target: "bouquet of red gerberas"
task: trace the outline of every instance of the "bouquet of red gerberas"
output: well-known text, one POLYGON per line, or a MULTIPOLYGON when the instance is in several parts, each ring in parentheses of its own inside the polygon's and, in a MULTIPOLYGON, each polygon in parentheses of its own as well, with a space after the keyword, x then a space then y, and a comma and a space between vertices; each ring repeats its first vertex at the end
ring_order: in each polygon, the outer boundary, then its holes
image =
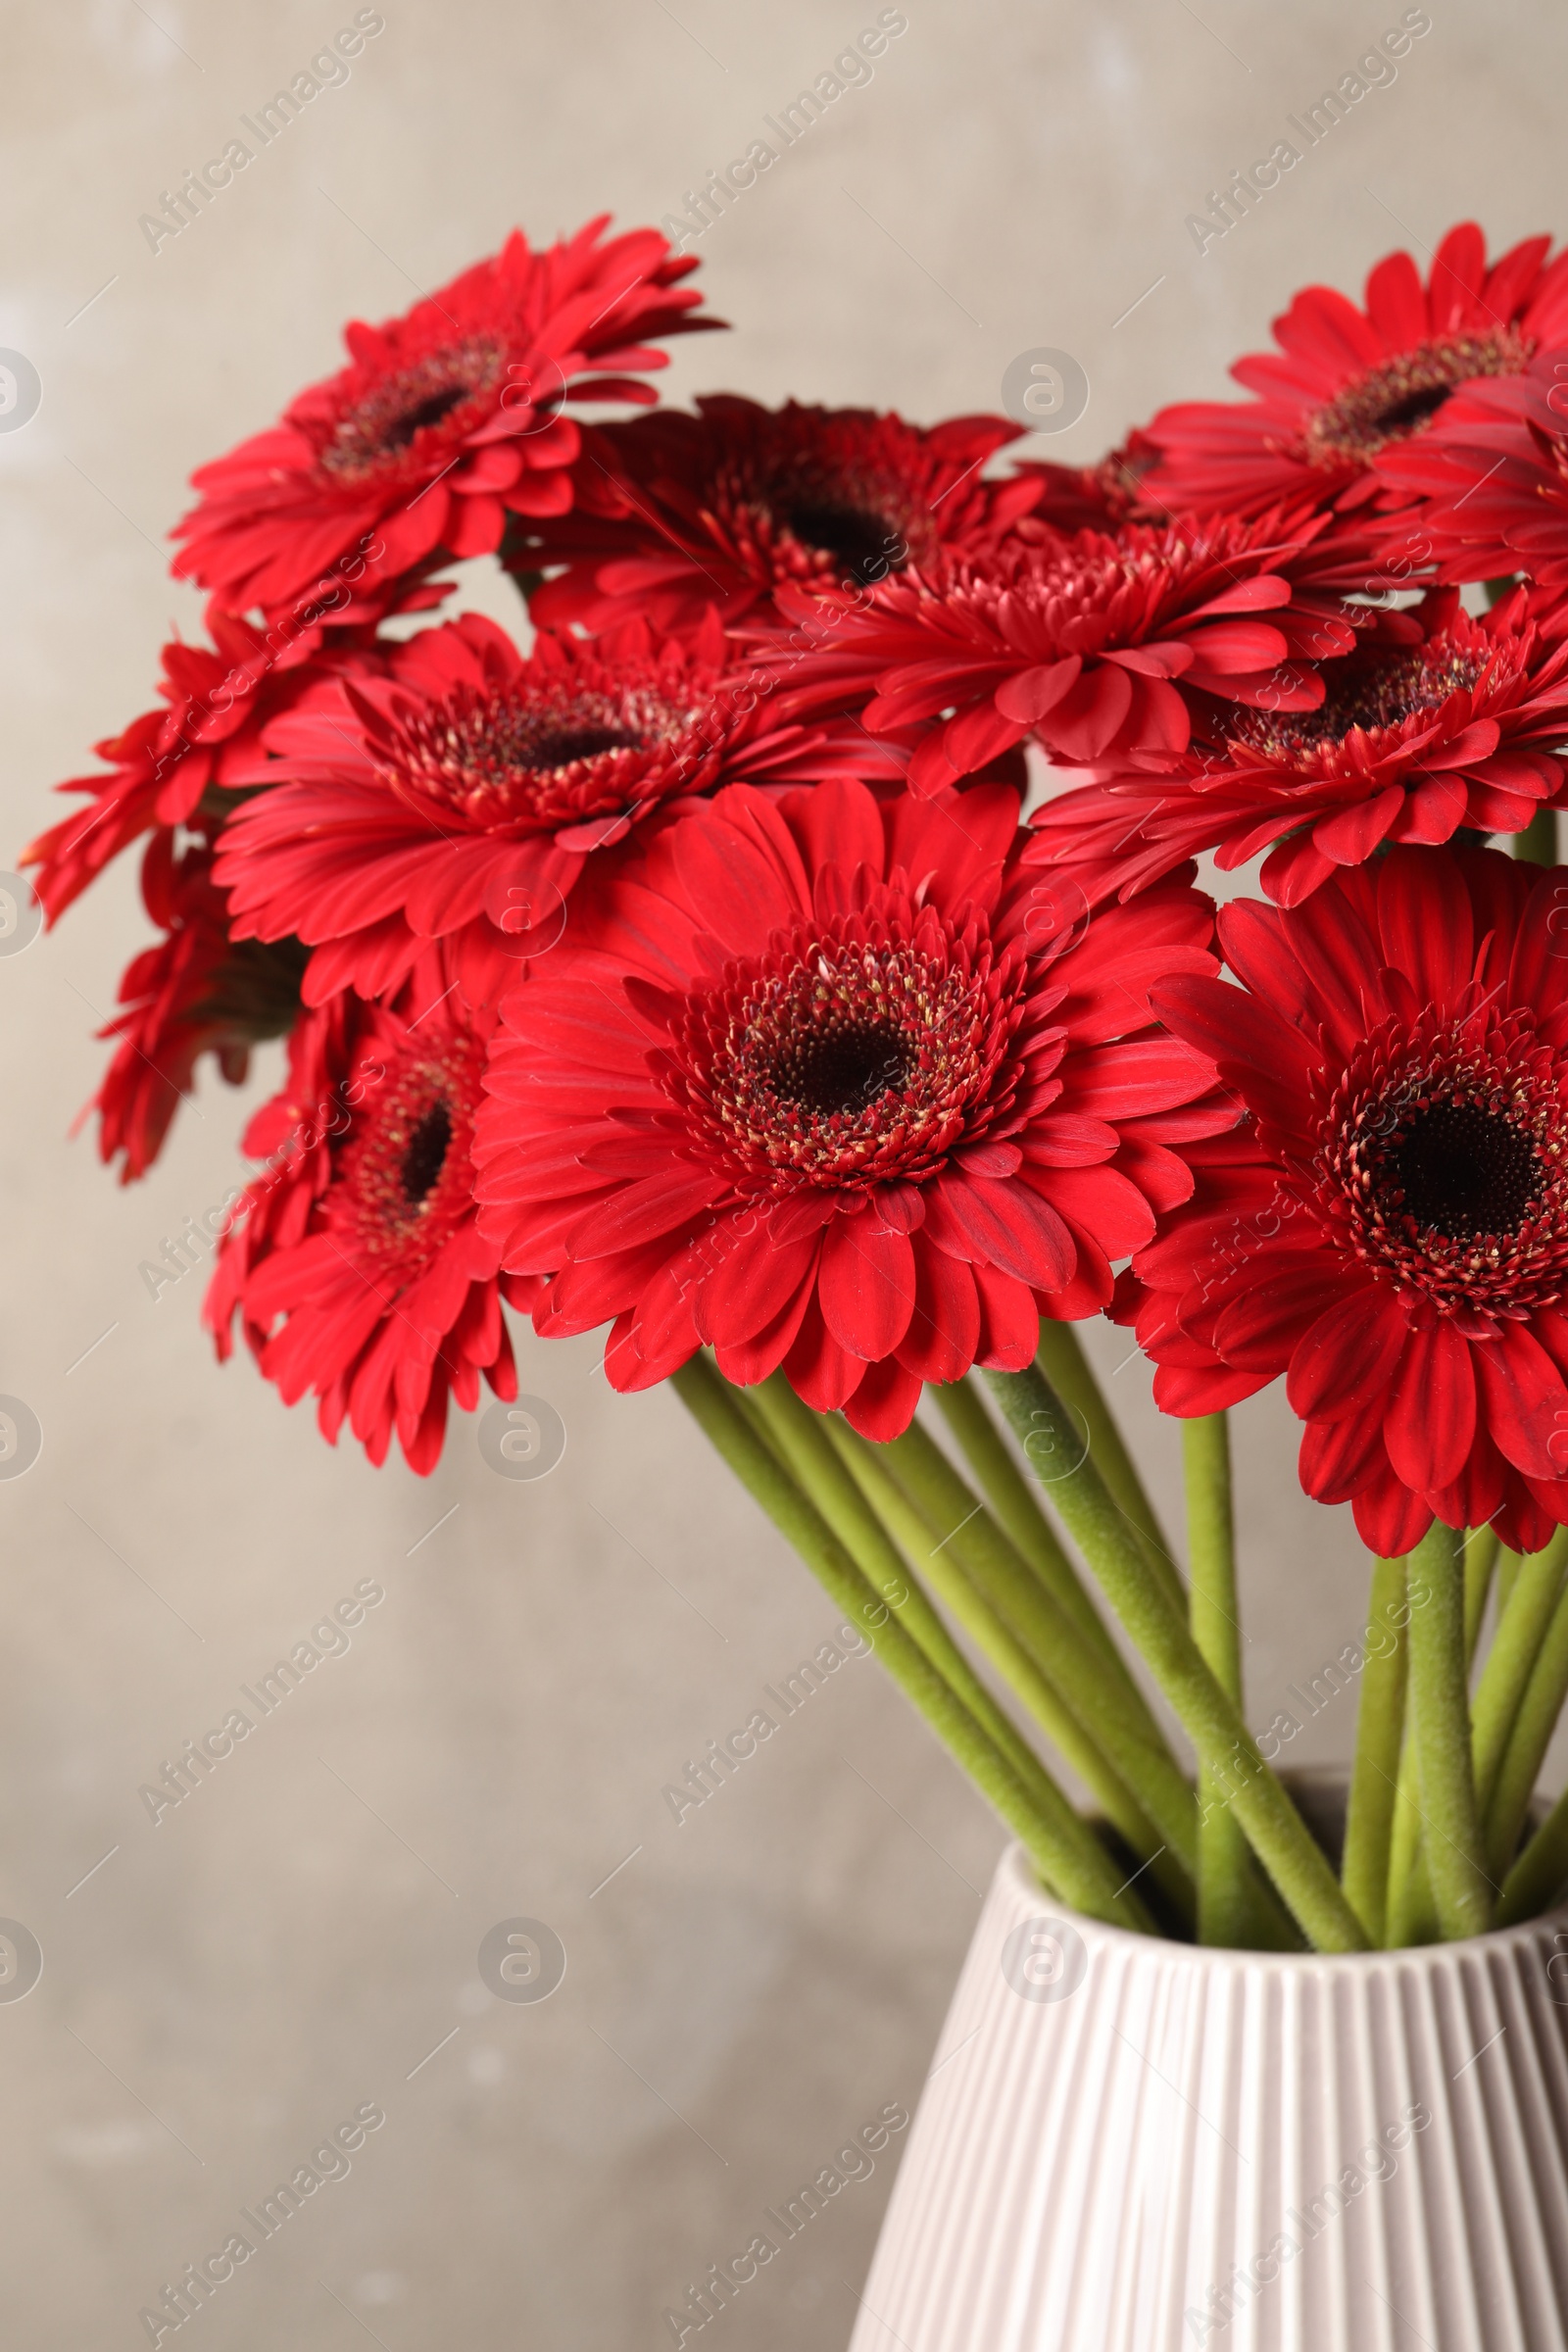
POLYGON ((1013 1830, 1058 1897, 1125 1927, 1289 1951, 1452 1938, 1541 1911, 1568 1882, 1568 1803, 1532 1828, 1532 1793, 1568 1684, 1568 873, 1555 868, 1555 808, 1568 805, 1568 260, 1534 238, 1491 264, 1472 224, 1446 236, 1425 280, 1403 253, 1373 270, 1362 307, 1313 286, 1274 325, 1279 352, 1237 364, 1250 401, 1170 408, 1090 470, 1004 461, 1020 428, 983 415, 917 429, 895 416, 719 397, 623 421, 577 423, 570 403, 644 403, 661 337, 711 325, 663 237, 597 223, 542 252, 521 237, 384 327, 349 326, 347 366, 198 474, 173 569, 208 591, 211 645, 168 647, 161 708, 105 744, 83 807, 27 851, 51 920, 133 840, 158 941, 129 966, 98 1108, 102 1154, 140 1176, 207 1053, 236 1081, 257 1039, 287 1035, 288 1078, 245 1137, 261 1167, 230 1214, 205 1314, 222 1356, 237 1326, 287 1402, 315 1394, 322 1430, 432 1468, 455 1401, 516 1395, 506 1305, 550 1336, 607 1328, 606 1372, 625 1392, 666 1380, 1013 1830), (1339 1868, 1312 1836, 1242 1711, 1226 1410, 1283 1374, 1308 1495, 1349 1504, 1372 1557, 1357 1754, 1339 1868), (1189 1565, 1182 1575, 1072 1329, 1100 1313, 1132 1325, 1186 1441, 1189 1565), (516 577, 533 628, 526 647, 473 612, 442 619, 444 565, 489 554, 516 577), (1261 895, 1217 906, 1194 882, 1205 854, 1226 871, 1261 857, 1261 895), (1041 1736, 1089 1792, 1092 1814, 1067 1800, 1041 1736), (1115 1624, 1167 1702, 1155 1715, 1115 1624))

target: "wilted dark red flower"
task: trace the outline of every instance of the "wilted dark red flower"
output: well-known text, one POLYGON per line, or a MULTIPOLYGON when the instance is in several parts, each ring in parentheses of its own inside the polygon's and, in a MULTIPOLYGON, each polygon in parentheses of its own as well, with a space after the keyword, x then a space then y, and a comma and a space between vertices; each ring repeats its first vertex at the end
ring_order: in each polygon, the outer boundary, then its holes
POLYGON ((1019 477, 1039 480, 1041 494, 1030 514, 1030 520, 1068 534, 1083 529, 1113 530, 1130 521, 1164 521, 1168 515, 1162 502, 1147 500, 1143 482, 1160 454, 1143 430, 1134 428, 1122 445, 1089 467, 1070 467, 1050 462, 1020 461, 1014 470, 1019 477))
POLYGON ((1135 1260, 1128 1313, 1156 1364, 1156 1401, 1181 1416, 1216 1411, 1286 1372, 1289 1401, 1306 1425, 1299 1461, 1303 1488, 1324 1502, 1351 1501, 1364 1542, 1386 1557, 1406 1553, 1437 1517, 1451 1527, 1494 1525, 1508 1546, 1536 1550, 1568 1512, 1568 877, 1487 850, 1396 849, 1376 864, 1338 873, 1303 906, 1286 912, 1244 901, 1220 910, 1220 944, 1241 988, 1201 976, 1155 987, 1152 1001, 1177 1036, 1213 1056, 1250 1114, 1235 1135, 1191 1148, 1198 1193, 1135 1260))
POLYGON ((1257 513, 1283 500, 1309 499, 1350 507, 1406 497, 1382 462, 1386 454, 1426 431, 1457 387, 1478 378, 1517 375, 1538 349, 1568 337, 1568 253, 1547 265, 1549 236, 1527 238, 1488 269, 1483 231, 1471 221, 1447 231, 1437 250, 1426 285, 1409 254, 1394 252, 1371 270, 1361 310, 1329 286, 1305 287, 1272 325, 1280 353, 1248 356, 1230 373, 1257 397, 1246 403, 1185 403, 1163 409, 1146 429, 1162 460, 1145 478, 1144 494, 1197 512, 1257 513))
POLYGON ((726 394, 698 401, 696 416, 674 411, 588 431, 576 468, 574 509, 519 534, 518 567, 569 566, 533 595, 532 610, 542 623, 600 631, 642 613, 663 628, 687 627, 714 603, 728 624, 764 603, 781 583, 811 590, 869 580, 932 560, 943 548, 975 556, 989 551, 1041 494, 1038 478, 982 479, 984 462, 1024 428, 994 416, 958 417, 922 430, 892 415, 787 404, 776 412, 726 394))
POLYGON ((518 957, 555 946, 567 897, 588 860, 653 813, 736 778, 782 784, 868 770, 897 781, 908 760, 902 748, 870 746, 858 723, 830 718, 797 724, 791 694, 763 692, 710 614, 690 639, 665 639, 635 621, 589 645, 541 633, 526 660, 497 624, 472 613, 391 650, 386 677, 328 682, 266 735, 284 781, 250 802, 224 830, 218 870, 236 938, 297 936, 318 948, 307 980, 308 1001, 320 1004, 346 984, 372 996, 398 985, 432 937, 451 937, 469 1002, 486 1000, 515 976, 518 957))
POLYGON ((202 498, 173 534, 185 541, 173 568, 217 592, 232 611, 277 612, 343 575, 371 589, 433 557, 473 557, 499 547, 508 514, 556 514, 569 507, 579 432, 561 411, 564 399, 654 400, 652 389, 613 370, 658 368, 667 361, 647 339, 718 323, 687 316, 702 296, 675 284, 697 262, 675 256, 660 233, 643 229, 602 243, 607 216, 540 253, 515 231, 501 251, 379 328, 356 322, 346 329, 350 366, 298 396, 279 422, 191 477, 202 498))
POLYGON ((1522 376, 1472 386, 1446 407, 1429 435, 1389 456, 1385 470, 1391 482, 1423 501, 1390 537, 1390 553, 1437 563, 1442 576, 1452 580, 1496 579, 1522 570, 1539 583, 1558 591, 1568 583, 1568 350, 1544 351, 1522 376))
POLYGON ((264 1373, 291 1405, 309 1391, 319 1398, 319 1428, 334 1444, 344 1418, 378 1465, 396 1435, 412 1469, 428 1474, 441 1453, 450 1397, 468 1410, 478 1401, 480 1377, 504 1399, 515 1396, 515 1371, 500 1301, 530 1302, 534 1287, 499 1276, 497 1251, 476 1231, 470 1151, 490 1019, 463 1007, 442 953, 427 952, 395 1000, 372 1005, 348 993, 302 1017, 289 1042, 289 1083, 251 1122, 244 1149, 270 1164, 247 1190, 224 1238, 203 1313, 224 1359, 236 1313, 264 1373))
MULTIPOLYGON (((1341 593, 1365 577, 1365 548, 1347 542, 1316 546, 1324 519, 1274 514, 1247 523, 1229 518, 1063 534, 1026 524, 989 558, 950 558, 881 584, 861 606, 828 600, 809 672, 829 692, 875 689, 862 714, 874 731, 942 719, 916 749, 908 774, 919 790, 952 783, 1030 736, 1062 761, 1093 764, 1122 755, 1170 755, 1188 747, 1194 691, 1275 711, 1313 710, 1324 689, 1308 659, 1348 649, 1355 631, 1342 615, 1341 593)), ((784 591, 780 601, 804 625, 811 616, 784 591)))
POLYGON ((1522 830, 1540 808, 1563 801, 1568 761, 1568 641, 1544 635, 1521 589, 1479 618, 1462 612, 1454 588, 1431 591, 1418 609, 1371 614, 1352 654, 1321 664, 1325 700, 1310 711, 1241 710, 1216 704, 1200 719, 1190 751, 1150 773, 1123 776, 1067 793, 1035 813, 1042 863, 1074 871, 1091 902, 1107 890, 1129 894, 1209 849, 1223 869, 1235 868, 1275 844, 1260 873, 1263 887, 1280 905, 1296 905, 1341 868, 1361 863, 1387 842, 1441 844, 1462 827, 1488 833, 1522 830))
POLYGON ((260 730, 313 683, 341 664, 363 672, 377 664, 362 628, 333 634, 330 654, 319 623, 264 634, 210 605, 207 617, 215 649, 173 642, 164 648, 161 691, 169 708, 141 714, 121 735, 94 746, 99 757, 114 763, 112 772, 68 780, 57 790, 91 796, 91 804, 38 836, 20 856, 23 866, 38 865, 35 887, 51 924, 122 848, 154 827, 219 822, 231 802, 213 798, 256 785, 263 762, 260 730))
POLYGON ((212 1053, 223 1077, 234 1085, 245 1081, 254 1044, 288 1032, 298 1015, 305 952, 295 944, 231 943, 227 934, 225 901, 211 879, 212 852, 197 844, 176 855, 172 830, 157 832, 143 861, 142 892, 147 911, 166 936, 131 959, 118 993, 125 1008, 99 1034, 121 1040, 91 1109, 99 1114, 99 1149, 106 1163, 122 1153, 122 1183, 141 1177, 156 1158, 181 1097, 193 1091, 196 1062, 212 1053))
POLYGON ((1152 1235, 1154 1209, 1185 1199, 1191 1180, 1170 1147, 1229 1123, 1208 1059, 1152 1027, 1146 990, 1158 972, 1212 973, 1209 903, 1176 885, 1074 928, 1052 894, 1016 872, 1017 800, 1004 786, 879 802, 861 785, 836 782, 777 800, 738 785, 664 830, 594 890, 598 909, 509 1000, 491 1057, 477 1151, 482 1226, 508 1267, 554 1278, 535 1315, 541 1333, 581 1332, 615 1318, 605 1366, 616 1388, 649 1387, 710 1343, 726 1377, 755 1383, 781 1365, 803 1398, 882 1439, 906 1427, 925 1380, 953 1381, 977 1362, 1019 1369, 1034 1356, 1040 1315, 1089 1315, 1111 1297, 1109 1262, 1152 1235))

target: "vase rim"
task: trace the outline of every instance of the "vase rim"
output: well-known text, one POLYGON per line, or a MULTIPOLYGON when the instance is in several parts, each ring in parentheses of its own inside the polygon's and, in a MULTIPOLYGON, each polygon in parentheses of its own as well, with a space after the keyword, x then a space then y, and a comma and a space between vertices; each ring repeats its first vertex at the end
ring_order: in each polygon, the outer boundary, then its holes
POLYGON ((1364 1972, 1371 1968, 1438 1966, 1459 1955, 1507 1951, 1527 1942, 1568 1931, 1568 1900, 1528 1920, 1459 1940, 1343 1953, 1319 1952, 1283 1952, 1244 1946, 1203 1945, 1165 1936, 1144 1934, 1109 1924, 1073 1909, 1039 1885, 1022 1842, 1010 1841, 998 1863, 998 1876, 1008 1875, 1016 1891, 1053 1905, 1085 1938, 1104 1948, 1146 1953, 1152 1951, 1210 1969, 1223 1966, 1236 1970, 1262 1967, 1298 1972, 1364 1972))

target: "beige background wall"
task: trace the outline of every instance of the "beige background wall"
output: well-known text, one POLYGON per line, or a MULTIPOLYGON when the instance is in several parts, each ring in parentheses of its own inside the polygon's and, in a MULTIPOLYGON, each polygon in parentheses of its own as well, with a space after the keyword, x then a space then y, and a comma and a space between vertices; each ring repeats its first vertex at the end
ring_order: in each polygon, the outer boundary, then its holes
MULTIPOLYGON (((119 1192, 67 1127, 100 1067, 90 1033, 144 932, 130 860, 50 939, 0 962, 0 1384, 40 1415, 43 1457, 0 1497, 0 1908, 41 1940, 43 1981, 0 2015, 0 2335, 20 2352, 103 2352, 144 2341, 136 2312, 365 2101, 387 2122, 205 2313, 207 2352, 387 2350, 633 2352, 670 2340, 660 2312, 886 2103, 915 2100, 1000 1832, 870 1665, 849 1664, 713 1803, 676 1828, 660 1788, 829 1630, 829 1607, 709 1458, 672 1398, 608 1396, 590 1342, 545 1349, 523 1334, 524 1387, 554 1399, 570 1432, 564 1465, 534 1486, 493 1476, 463 1422, 430 1482, 328 1448, 242 1362, 217 1371, 198 1330, 198 1277, 149 1298, 137 1263, 229 1188, 246 1102, 209 1084, 147 1184, 119 1192), (136 1790, 363 1578, 386 1592, 356 1634, 186 1804, 151 1825, 136 1790), (484 1931, 519 1913, 550 1922, 569 1954, 565 1984, 538 2008, 494 2000, 474 1969, 484 1931)), ((38 367, 44 405, 1 444, 4 862, 51 812, 46 790, 150 701, 159 642, 199 609, 163 571, 185 476, 335 365, 341 321, 397 312, 523 223, 543 238, 599 211, 657 220, 876 18, 871 0, 385 1, 385 31, 194 226, 154 256, 136 219, 353 17, 346 0, 90 0, 42 9, 9 5, 0 338, 38 367)), ((1183 220, 1401 13, 1333 0, 907 2, 908 31, 702 243, 709 295, 736 331, 680 349, 664 386, 900 406, 917 419, 995 406, 1006 363, 1031 346, 1066 347, 1092 379, 1088 416, 1038 453, 1088 459, 1164 398, 1214 393, 1295 285, 1317 275, 1351 286, 1392 243, 1423 247, 1473 209, 1498 240, 1568 222, 1560 122, 1568 24, 1547 6, 1431 2, 1432 30, 1241 228, 1200 258, 1183 220)), ((1283 1408, 1263 1399, 1239 1416, 1255 1717, 1355 1632, 1359 1570, 1347 1528, 1298 1497, 1283 1408)), ((729 2352, 845 2342, 898 2145, 716 2323, 729 2352)), ((1303 1758, 1348 1752, 1348 1701, 1307 1727, 1303 1758)), ((1141 1368, 1116 1376, 1142 1412, 1141 1368)))

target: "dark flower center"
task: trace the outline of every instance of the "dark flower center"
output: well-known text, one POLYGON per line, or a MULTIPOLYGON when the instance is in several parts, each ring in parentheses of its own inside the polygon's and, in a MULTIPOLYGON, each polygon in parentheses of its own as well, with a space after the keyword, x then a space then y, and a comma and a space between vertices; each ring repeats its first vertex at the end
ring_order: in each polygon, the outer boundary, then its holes
POLYGON ((481 1048, 466 1034, 448 1034, 443 1041, 415 1044, 385 1060, 364 1059, 344 1099, 353 1115, 337 1152, 330 1201, 334 1215, 349 1232, 357 1249, 386 1271, 412 1280, 423 1270, 471 1209, 474 1178, 470 1154, 474 1113, 480 1093, 481 1048))
POLYGON ((440 703, 407 706, 375 744, 380 772, 393 789, 460 815, 474 827, 531 833, 623 809, 665 787, 649 779, 699 717, 709 699, 694 692, 690 704, 673 703, 661 687, 632 678, 602 686, 569 683, 488 693, 462 685, 440 703))
POLYGON ((782 510, 779 517, 794 537, 804 545, 832 556, 845 572, 863 581, 874 580, 902 567, 907 560, 900 535, 882 515, 846 505, 805 499, 782 510))
POLYGON ((862 1111, 889 1090, 903 1090, 909 1074, 911 1040, 891 1025, 852 1020, 831 1023, 820 1030, 787 1041, 769 1075, 780 1101, 793 1102, 809 1111, 841 1115, 862 1111))
POLYGON ((1380 430, 1387 439, 1405 437, 1434 416, 1451 395, 1448 384, 1437 384, 1418 390, 1414 390, 1386 409, 1378 420, 1380 430))
POLYGON ((399 450, 409 446, 417 431, 438 423, 468 395, 466 386, 455 385, 431 394, 389 422, 383 431, 383 445, 390 450, 399 450))
POLYGON ((1515 1234, 1541 1192, 1545 1172, 1530 1137, 1509 1118, 1474 1104, 1438 1102, 1412 1117, 1385 1165, 1404 1216, 1418 1228, 1459 1240, 1515 1234))
POLYGON ((1318 1202, 1344 1247, 1444 1314, 1457 1314, 1483 1329, 1562 1298, 1568 1275, 1568 1071, 1540 1040, 1532 1014, 1520 1009, 1498 1014, 1484 1009, 1446 1024, 1428 1012, 1408 1028, 1393 1022, 1369 1035, 1323 1107, 1315 1163, 1318 1202))
POLYGON ((574 731, 564 730, 555 735, 547 734, 532 746, 532 763, 536 768, 552 770, 616 750, 640 750, 646 748, 642 737, 630 729, 608 727, 585 727, 574 731))
POLYGON ((425 1112, 414 1129, 403 1157, 401 1179, 404 1196, 411 1207, 419 1206, 437 1183, 446 1160, 453 1134, 453 1122, 450 1108, 444 1100, 437 1100, 425 1112))
MULTIPOLYGON (((407 453, 416 449, 421 435, 431 435, 457 411, 493 393, 505 367, 505 348, 489 336, 477 336, 427 355, 377 382, 339 416, 318 455, 321 467, 334 481, 348 487, 389 469, 399 470, 407 453)), ((444 447, 450 436, 433 446, 444 447)))
POLYGON ((848 579, 870 585, 924 560, 938 543, 940 520, 914 484, 901 477, 897 457, 864 443, 863 437, 829 430, 824 437, 800 440, 792 431, 764 437, 758 446, 725 453, 700 495, 734 550, 762 576, 793 578, 815 583, 848 579))
POLYGON ((1346 465, 1364 466, 1386 446, 1422 430, 1459 384, 1474 379, 1521 372, 1535 347, 1510 326, 1428 342, 1372 368, 1317 411, 1303 430, 1303 450, 1308 463, 1342 469, 1346 465))
POLYGON ((728 966, 721 982, 691 997, 673 1037, 666 1085, 690 1117, 693 1140, 701 1139, 742 1191, 781 1197, 804 1187, 858 1190, 893 1180, 918 1181, 935 1172, 949 1151, 1005 1115, 1019 1081, 1013 1040, 1028 1010, 1021 966, 996 964, 984 930, 955 939, 930 907, 916 908, 891 884, 881 911, 845 916, 826 928, 777 936, 760 957, 728 966))
POLYGON ((1474 688, 1490 659, 1445 630, 1420 647, 1386 655, 1355 654, 1324 665, 1325 701, 1314 710, 1295 712, 1239 710, 1226 717, 1231 739, 1254 752, 1302 766, 1315 766, 1354 730, 1371 731, 1396 727, 1441 709, 1450 696, 1474 688))

